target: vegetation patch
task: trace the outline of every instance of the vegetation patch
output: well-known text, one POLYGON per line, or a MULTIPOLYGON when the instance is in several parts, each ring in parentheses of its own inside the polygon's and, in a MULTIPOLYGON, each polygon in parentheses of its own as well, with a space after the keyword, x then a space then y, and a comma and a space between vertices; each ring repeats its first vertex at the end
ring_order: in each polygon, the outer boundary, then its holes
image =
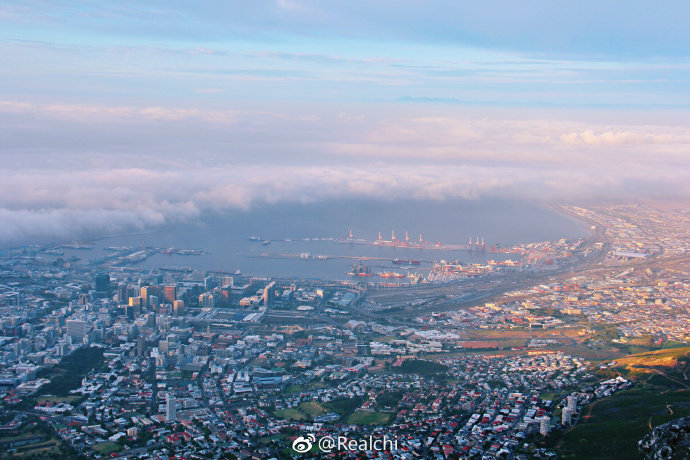
POLYGON ((97 444, 93 447, 95 451, 103 455, 109 455, 112 453, 120 451, 122 447, 118 444, 114 442, 102 442, 104 443, 97 444))
POLYGON ((670 340, 669 340, 664 343, 662 348, 665 349, 674 348, 678 348, 687 347, 689 343, 670 340))
POLYGON ((681 347, 679 348, 672 348, 646 352, 632 355, 618 359, 618 364, 624 366, 628 369, 644 372, 653 372, 653 367, 673 367, 678 363, 679 359, 687 357, 690 353, 690 347, 681 347))
POLYGON ((347 419, 347 423, 351 424, 360 425, 384 425, 389 423, 393 417, 393 414, 389 413, 380 412, 376 412, 356 411, 347 419))
POLYGON ((284 409, 275 411, 274 414, 279 417, 290 420, 303 421, 313 420, 314 417, 327 413, 329 411, 323 407, 322 404, 316 401, 306 401, 308 402, 303 402, 295 408, 284 409))
POLYGON ((61 403, 65 403, 70 404, 80 401, 84 397, 74 395, 76 396, 66 396, 62 397, 54 396, 41 396, 36 398, 37 402, 48 402, 57 404, 61 403))
POLYGON ((305 391, 306 390, 306 386, 305 385, 297 384, 291 384, 293 385, 288 385, 283 391, 283 393, 288 394, 300 393, 305 391))
POLYGON ((304 402, 299 405, 298 409, 306 414, 312 418, 323 414, 327 412, 327 411, 319 402, 315 401, 310 401, 308 402, 304 402))
POLYGON ((92 347, 77 349, 71 354, 62 358, 59 364, 40 373, 39 377, 44 377, 49 376, 51 381, 39 390, 39 395, 52 395, 60 397, 64 397, 69 395, 69 391, 79 388, 82 380, 85 375, 92 370, 103 363, 103 349, 92 347))
POLYGON ((448 367, 444 365, 431 361, 412 359, 404 361, 398 369, 398 372, 405 374, 431 375, 442 374, 448 372, 448 367))
POLYGON ((288 420, 305 421, 310 418, 304 413, 295 408, 289 408, 287 409, 283 409, 275 411, 274 414, 278 417, 288 420))
POLYGON ((584 408, 578 424, 564 433, 557 448, 562 459, 575 458, 638 458, 637 443, 650 431, 650 427, 662 424, 679 417, 690 415, 690 402, 687 398, 687 392, 676 391, 662 394, 654 387, 624 391, 602 400, 597 401, 584 408), (673 410, 673 416, 667 406, 673 410))
POLYGON ((0 435, 0 458, 6 458, 11 454, 16 457, 23 458, 70 458, 74 457, 74 451, 68 446, 60 441, 47 423, 43 422, 36 418, 30 417, 28 421, 24 423, 16 430, 0 435))
POLYGON ((341 416, 341 420, 346 419, 357 409, 361 406, 364 401, 364 397, 354 397, 352 398, 347 398, 337 399, 323 404, 329 411, 337 413, 341 416))
POLYGON ((631 389, 619 392, 609 397, 594 402, 582 408, 577 425, 563 432, 555 432, 546 439, 547 446, 556 448, 561 458, 566 459, 585 458, 592 459, 615 458, 638 458, 637 444, 653 427, 690 414, 690 399, 688 399, 688 384, 683 375, 683 366, 667 367, 652 367, 644 357, 648 357, 653 361, 671 358, 685 361, 684 352, 664 353, 671 350, 660 350, 624 358, 629 365, 649 366, 650 374, 629 372, 636 383, 631 389))
POLYGON ((402 391, 386 391, 379 394, 376 399, 377 404, 379 408, 388 408, 395 409, 398 405, 399 401, 403 398, 405 393, 402 391))

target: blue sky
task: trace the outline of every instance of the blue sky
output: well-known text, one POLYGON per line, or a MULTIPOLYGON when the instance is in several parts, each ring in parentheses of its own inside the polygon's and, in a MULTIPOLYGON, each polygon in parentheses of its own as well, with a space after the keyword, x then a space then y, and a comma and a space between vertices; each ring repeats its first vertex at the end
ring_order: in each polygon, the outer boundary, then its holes
POLYGON ((224 212, 261 202, 302 201, 341 196, 434 198, 495 196, 571 200, 641 197, 690 197, 690 27, 690 4, 683 1, 437 1, 325 0, 181 1, 3 1, 0 8, 0 243, 48 231, 59 237, 84 228, 101 229, 114 218, 133 227, 189 218, 208 210, 224 212))
POLYGON ((421 102, 447 102, 476 104, 563 107, 687 107, 690 33, 684 21, 690 14, 688 2, 596 1, 457 2, 447 1, 339 1, 263 0, 255 1, 179 2, 6 1, 0 8, 0 34, 2 49, 2 87, 5 98, 76 102, 168 104, 188 106, 292 102, 391 102, 413 98, 421 102))

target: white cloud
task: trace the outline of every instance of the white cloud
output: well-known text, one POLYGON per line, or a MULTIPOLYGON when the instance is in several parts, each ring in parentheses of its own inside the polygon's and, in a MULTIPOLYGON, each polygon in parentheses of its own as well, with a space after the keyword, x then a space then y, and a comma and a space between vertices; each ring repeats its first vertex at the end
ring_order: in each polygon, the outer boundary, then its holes
POLYGON ((614 173, 563 169, 542 170, 525 167, 391 165, 385 164, 372 167, 297 166, 275 165, 192 168, 165 172, 142 169, 122 169, 74 172, 26 170, 19 174, 10 170, 0 170, 0 242, 7 244, 26 238, 72 238, 77 235, 113 233, 130 228, 144 228, 197 217, 204 212, 231 212, 261 203, 310 202, 346 197, 388 200, 403 199, 432 199, 495 197, 534 199, 586 199, 606 194, 608 198, 625 197, 632 193, 644 193, 648 196, 661 196, 672 191, 690 196, 690 172, 683 170, 650 172, 644 169, 614 173))
POLYGON ((224 109, 37 104, 21 101, 0 101, 0 154, 3 160, 0 172, 0 240, 3 244, 40 235, 56 237, 143 227, 194 218, 205 212, 230 212, 260 203, 303 202, 349 197, 381 199, 406 198, 428 199, 497 197, 534 199, 574 199, 690 195, 690 129, 677 119, 666 120, 665 124, 581 122, 541 113, 463 112, 454 107, 425 112, 405 105, 399 112, 368 110, 365 117, 351 107, 254 112, 224 109))
POLYGON ((657 132, 651 131, 646 131, 644 128, 639 131, 609 130, 600 132, 596 132, 591 129, 587 129, 579 133, 575 132, 564 134, 560 138, 563 143, 575 145, 634 145, 657 144, 690 144, 690 132, 687 130, 676 130, 676 132, 670 132, 666 129, 656 129, 657 132))
MULTIPOLYGON (((233 110, 223 110, 184 108, 172 108, 156 106, 143 107, 127 106, 111 106, 72 104, 35 104, 23 102, 7 101, 0 101, 0 112, 30 115, 38 117, 49 117, 67 121, 90 122, 118 121, 122 122, 142 120, 161 120, 170 121, 191 120, 226 123, 235 122, 238 112, 233 110)), ((221 90, 205 90, 209 92, 216 92, 221 90)))

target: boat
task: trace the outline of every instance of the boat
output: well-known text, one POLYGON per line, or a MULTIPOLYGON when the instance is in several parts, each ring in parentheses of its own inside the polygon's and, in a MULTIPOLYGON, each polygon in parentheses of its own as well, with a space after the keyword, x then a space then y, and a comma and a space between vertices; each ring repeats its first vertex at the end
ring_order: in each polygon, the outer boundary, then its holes
POLYGON ((422 263, 418 260, 408 259, 399 259, 397 258, 392 261, 394 264, 405 265, 418 265, 422 263))
POLYGON ((194 249, 179 249, 181 250, 177 250, 177 254, 182 255, 203 255, 208 254, 202 250, 194 249))
POLYGON ((395 272, 381 272, 383 273, 378 273, 378 277, 379 276, 386 278, 404 278, 405 276, 406 275, 395 272))
POLYGON ((360 264, 353 266, 352 271, 348 273, 348 275, 355 276, 362 276, 369 277, 374 275, 370 272, 370 268, 361 264, 360 264))
POLYGON ((160 270, 166 272, 188 273, 193 271, 191 267, 168 266, 167 266, 162 266, 164 267, 160 267, 160 270))

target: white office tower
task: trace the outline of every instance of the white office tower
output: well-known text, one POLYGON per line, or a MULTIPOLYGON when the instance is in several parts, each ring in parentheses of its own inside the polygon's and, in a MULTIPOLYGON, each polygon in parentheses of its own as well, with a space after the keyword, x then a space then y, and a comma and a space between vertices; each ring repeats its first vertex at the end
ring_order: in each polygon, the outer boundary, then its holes
POLYGON ((75 342, 81 342, 86 335, 86 322, 82 320, 67 320, 66 322, 67 336, 71 337, 75 342))
POLYGON ((540 435, 545 436, 549 433, 550 429, 550 418, 547 416, 543 416, 540 421, 540 435))
POLYGON ((166 400, 166 421, 176 421, 176 399, 169 394, 168 393, 166 400))
POLYGON ((562 413, 562 417, 561 421, 562 425, 570 425, 572 421, 572 412, 568 407, 564 407, 562 413))
POLYGON ((570 409, 571 413, 573 413, 577 411, 577 396, 573 395, 571 395, 567 397, 567 408, 570 409))

